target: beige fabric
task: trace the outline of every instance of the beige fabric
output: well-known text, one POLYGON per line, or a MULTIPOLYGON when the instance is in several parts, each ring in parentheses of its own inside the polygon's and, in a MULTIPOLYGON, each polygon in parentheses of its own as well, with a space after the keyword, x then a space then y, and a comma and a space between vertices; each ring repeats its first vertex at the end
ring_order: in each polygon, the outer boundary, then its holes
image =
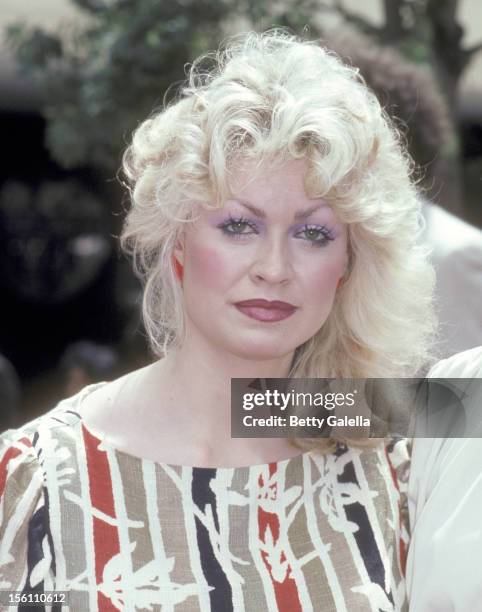
POLYGON ((279 462, 234 468, 195 468, 154 462, 122 452, 97 439, 82 423, 80 405, 96 385, 61 403, 56 409, 20 430, 8 432, 0 437, 0 582, 3 588, 28 591, 50 588, 71 591, 71 610, 113 610, 277 612, 407 610, 403 570, 408 526, 403 522, 404 488, 409 458, 405 439, 365 450, 338 447, 337 452, 322 456, 311 451, 279 462))

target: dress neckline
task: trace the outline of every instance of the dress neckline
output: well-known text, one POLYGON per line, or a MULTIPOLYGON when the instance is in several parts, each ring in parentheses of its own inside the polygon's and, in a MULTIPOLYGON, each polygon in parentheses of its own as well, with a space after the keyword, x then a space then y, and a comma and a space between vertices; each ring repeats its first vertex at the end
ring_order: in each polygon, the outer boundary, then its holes
POLYGON ((230 467, 222 466, 197 466, 158 461, 148 457, 144 457, 127 451, 107 440, 101 435, 87 426, 84 420, 80 409, 82 401, 92 392, 96 389, 109 383, 102 382, 88 385, 75 397, 74 410, 70 408, 65 408, 65 412, 76 416, 76 421, 74 424, 69 418, 70 424, 78 427, 80 435, 86 435, 92 439, 103 449, 113 452, 117 455, 130 461, 145 462, 169 470, 181 471, 184 470, 196 470, 198 473, 205 472, 227 473, 233 471, 237 473, 249 473, 254 470, 258 471, 265 470, 277 471, 284 470, 289 466, 298 464, 302 465, 304 457, 309 457, 314 451, 310 450, 306 451, 302 451, 298 454, 287 458, 269 462, 230 467))
POLYGON ((233 471, 238 473, 243 472, 259 471, 271 468, 277 471, 285 469, 290 465, 302 462, 305 455, 309 456, 313 451, 305 451, 288 458, 264 463, 228 467, 222 466, 211 466, 213 467, 177 464, 155 460, 148 457, 142 457, 122 449, 113 444, 92 431, 85 423, 79 414, 79 424, 84 432, 98 443, 101 449, 109 450, 120 456, 132 461, 141 461, 167 469, 178 471, 185 470, 195 470, 198 472, 210 472, 225 473, 233 471))

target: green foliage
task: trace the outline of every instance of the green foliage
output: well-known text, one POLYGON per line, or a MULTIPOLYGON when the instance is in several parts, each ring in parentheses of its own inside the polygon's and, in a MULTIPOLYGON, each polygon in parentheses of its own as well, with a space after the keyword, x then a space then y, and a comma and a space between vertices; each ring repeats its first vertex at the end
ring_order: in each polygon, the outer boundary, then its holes
POLYGON ((282 8, 272 0, 71 0, 85 15, 83 26, 52 34, 16 23, 8 29, 7 40, 14 49, 22 70, 35 77, 43 100, 43 110, 47 120, 47 145, 54 158, 65 168, 93 166, 110 178, 115 174, 120 164, 121 154, 132 131, 155 108, 161 106, 168 87, 185 79, 185 65, 204 52, 214 49, 227 34, 248 27, 259 30, 276 25, 288 26, 299 33, 308 24, 316 4, 315 0, 300 0, 295 4, 290 1, 282 8))
POLYGON ((15 47, 17 58, 22 65, 27 67, 31 70, 40 70, 46 67, 50 61, 62 57, 62 44, 59 38, 56 36, 48 34, 37 28, 27 29, 25 25, 21 23, 16 23, 7 27, 7 38, 11 45, 15 47))
POLYGON ((116 2, 101 2, 75 0, 75 4, 91 16, 86 27, 65 33, 49 34, 17 24, 8 29, 8 40, 14 48, 22 69, 35 77, 43 97, 45 114, 48 120, 47 144, 53 155, 66 168, 91 165, 112 176, 119 166, 121 152, 131 131, 156 105, 160 105, 169 83, 184 79, 183 65, 202 50, 206 50, 218 42, 220 21, 227 15, 228 5, 220 0, 199 1, 147 0, 120 0, 116 2))
MULTIPOLYGON (((184 66, 202 53, 214 49, 227 34, 248 28, 262 30, 276 25, 287 26, 302 36, 317 37, 320 33, 312 19, 324 10, 369 33, 380 41, 392 43, 413 62, 432 63, 435 57, 443 59, 443 35, 447 36, 447 49, 452 48, 448 70, 455 64, 450 60, 456 51, 451 43, 459 34, 448 24, 458 3, 454 0, 387 0, 383 0, 386 20, 382 26, 373 26, 358 15, 346 10, 341 0, 288 0, 281 4, 275 0, 70 0, 85 14, 84 25, 51 34, 19 24, 9 26, 7 40, 14 49, 21 68, 36 78, 43 100, 43 110, 47 119, 47 145, 54 158, 64 167, 92 166, 111 178, 120 166, 121 154, 132 131, 153 109, 162 105, 166 92, 171 84, 185 79, 184 66), (437 6, 445 8, 442 16, 435 10, 437 6)), ((448 99, 455 88, 455 76, 445 70, 440 60, 435 68, 448 99)))

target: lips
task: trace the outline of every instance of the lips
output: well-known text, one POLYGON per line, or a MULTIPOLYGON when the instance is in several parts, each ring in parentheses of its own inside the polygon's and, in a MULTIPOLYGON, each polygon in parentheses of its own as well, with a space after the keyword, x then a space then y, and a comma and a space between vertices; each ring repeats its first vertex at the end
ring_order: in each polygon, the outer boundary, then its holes
POLYGON ((271 301, 260 299, 255 299, 253 300, 246 300, 235 304, 236 308, 242 313, 250 318, 267 323, 280 321, 292 315, 295 311, 297 307, 288 303, 279 301, 271 301))
POLYGON ((272 309, 290 311, 294 310, 296 307, 290 303, 279 301, 270 301, 262 299, 254 299, 250 300, 247 300, 236 303, 236 306, 247 307, 252 307, 272 309))

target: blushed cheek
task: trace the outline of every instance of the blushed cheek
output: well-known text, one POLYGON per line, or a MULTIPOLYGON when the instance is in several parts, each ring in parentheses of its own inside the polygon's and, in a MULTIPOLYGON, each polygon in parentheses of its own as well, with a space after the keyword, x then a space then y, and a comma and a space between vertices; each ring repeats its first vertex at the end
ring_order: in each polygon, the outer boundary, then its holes
POLYGON ((207 290, 222 287, 225 282, 228 275, 229 263, 224 255, 217 250, 204 244, 192 244, 189 254, 189 266, 192 276, 192 283, 203 286, 207 290))
POLYGON ((332 298, 336 290, 338 282, 344 271, 344 262, 340 261, 334 261, 330 263, 326 262, 320 269, 314 271, 310 284, 312 288, 312 295, 320 304, 332 298))

